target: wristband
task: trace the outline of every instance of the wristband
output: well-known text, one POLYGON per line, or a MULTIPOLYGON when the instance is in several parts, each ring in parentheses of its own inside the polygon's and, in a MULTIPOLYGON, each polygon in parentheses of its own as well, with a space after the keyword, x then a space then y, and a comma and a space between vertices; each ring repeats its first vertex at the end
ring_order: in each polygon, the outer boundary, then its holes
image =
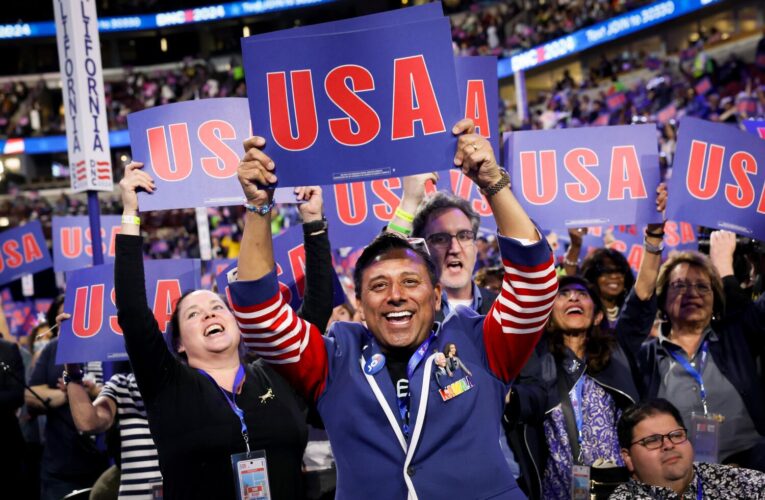
POLYGON ((409 236, 412 232, 412 230, 403 227, 395 224, 394 223, 390 223, 389 222, 388 227, 392 230, 405 235, 405 236, 409 236))
POLYGON ((575 261, 571 261, 564 257, 562 262, 565 266, 578 267, 580 262, 580 258, 575 261))
POLYGON ((71 375, 68 371, 64 370, 62 374, 63 383, 68 386, 71 383, 82 384, 84 374, 83 374, 81 370, 78 374, 72 373, 71 375))
POLYGON ((328 227, 328 223, 326 218, 322 216, 322 219, 308 222, 304 222, 302 224, 304 236, 314 236, 326 231, 328 227))
POLYGON ((397 208, 393 214, 401 219, 411 223, 414 221, 414 215, 407 212, 400 208, 397 208))
POLYGON ((663 240, 659 245, 654 245, 650 243, 644 237, 644 248, 646 252, 656 255, 660 255, 664 249, 664 244, 663 240))
POLYGON ((264 216, 270 213, 273 208, 275 204, 273 200, 265 205, 259 207, 248 203, 244 204, 245 209, 250 212, 260 214, 258 215, 264 216))
POLYGON ((139 217, 134 215, 122 215, 121 219, 121 223, 124 224, 134 225, 139 226, 141 221, 139 217))

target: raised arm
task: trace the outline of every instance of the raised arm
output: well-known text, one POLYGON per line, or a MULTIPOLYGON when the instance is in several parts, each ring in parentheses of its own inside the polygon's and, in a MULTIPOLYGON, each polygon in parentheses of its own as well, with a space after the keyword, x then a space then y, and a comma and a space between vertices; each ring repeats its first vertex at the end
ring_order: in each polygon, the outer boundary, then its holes
POLYGON ((125 174, 120 183, 123 206, 122 229, 116 238, 115 272, 114 283, 118 322, 122 330, 127 352, 138 384, 144 398, 150 400, 172 374, 178 362, 169 351, 155 318, 147 303, 142 250, 143 240, 140 236, 140 220, 138 216, 138 190, 143 190, 150 193, 154 193, 154 182, 148 174, 140 170, 143 165, 137 162, 132 162, 125 167, 125 174))
POLYGON ((386 231, 397 233, 405 237, 412 235, 413 227, 413 219, 419 205, 425 197, 426 193, 427 183, 431 182, 435 185, 439 178, 437 172, 427 173, 403 177, 403 192, 401 201, 399 205, 396 209, 393 217, 386 227, 386 231))
MULTIPOLYGON (((247 210, 238 263, 237 279, 229 284, 230 300, 246 346, 268 363, 272 364, 308 401, 316 401, 325 388, 328 371, 328 360, 321 332, 316 326, 297 316, 280 292, 275 270, 269 215, 247 210)), ((262 137, 254 137, 245 141, 245 154, 238 168, 238 176, 249 205, 253 208, 267 206, 272 198, 272 187, 277 181, 275 165, 261 149, 266 144, 262 137)))
POLYGON ((552 307, 558 288, 552 252, 549 246, 509 188, 509 176, 497 163, 490 143, 483 137, 474 133, 475 128, 471 120, 461 120, 453 129, 454 134, 460 134, 454 161, 470 179, 477 184, 487 198, 493 212, 498 227, 500 248, 505 272, 501 293, 484 321, 483 334, 489 367, 497 377, 508 383, 515 378, 528 359, 540 337, 552 307))
MULTIPOLYGON (((634 287, 635 293, 639 299, 645 301, 652 297, 656 287, 656 283, 661 263, 661 251, 658 247, 662 245, 664 233, 664 222, 657 224, 649 224, 646 229, 644 241, 644 250, 640 266, 634 287)), ((666 184, 662 183, 657 187, 656 210, 663 213, 666 206, 667 194, 666 184)))
POLYGON ((323 218, 323 201, 321 188, 317 186, 295 188, 298 201, 305 200, 298 208, 303 222, 302 226, 303 230, 305 255, 305 292, 303 301, 297 314, 304 319, 315 326, 321 331, 325 331, 333 310, 334 285, 332 271, 332 259, 326 219, 323 218))

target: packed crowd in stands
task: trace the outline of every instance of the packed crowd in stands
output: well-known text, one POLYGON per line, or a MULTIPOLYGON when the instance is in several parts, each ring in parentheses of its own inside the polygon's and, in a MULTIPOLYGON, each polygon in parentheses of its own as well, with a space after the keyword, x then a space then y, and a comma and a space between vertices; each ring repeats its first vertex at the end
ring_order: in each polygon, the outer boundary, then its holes
POLYGON ((488 2, 484 3, 462 2, 444 2, 447 8, 451 5, 451 10, 457 11, 466 7, 461 4, 469 4, 466 10, 452 15, 452 37, 461 55, 492 55, 507 57, 625 12, 650 3, 650 0, 513 0, 508 2, 488 2))

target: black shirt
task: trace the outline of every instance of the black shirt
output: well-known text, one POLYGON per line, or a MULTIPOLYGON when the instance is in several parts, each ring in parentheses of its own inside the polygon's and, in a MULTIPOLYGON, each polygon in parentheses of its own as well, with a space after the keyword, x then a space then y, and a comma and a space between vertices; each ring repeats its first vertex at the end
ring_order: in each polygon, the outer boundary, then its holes
MULTIPOLYGON (((146 302, 141 247, 143 238, 118 234, 115 267, 115 285, 118 316, 137 383, 144 398, 151 432, 157 446, 161 470, 164 478, 164 494, 166 499, 235 499, 231 455, 246 451, 239 420, 230 408, 218 386, 204 375, 177 360, 168 349, 146 302)), ((302 454, 308 438, 304 412, 290 387, 269 367, 256 362, 247 366, 245 381, 236 399, 245 416, 251 450, 265 450, 272 498, 293 500, 302 496, 301 475, 302 454), (261 399, 270 389, 274 397, 261 399)))

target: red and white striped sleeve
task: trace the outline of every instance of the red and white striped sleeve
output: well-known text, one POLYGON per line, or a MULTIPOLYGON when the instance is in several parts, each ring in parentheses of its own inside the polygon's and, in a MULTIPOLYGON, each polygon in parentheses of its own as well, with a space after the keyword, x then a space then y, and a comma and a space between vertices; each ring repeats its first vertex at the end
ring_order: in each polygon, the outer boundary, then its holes
POLYGON ((242 339, 247 348, 259 356, 266 362, 273 365, 292 385, 302 395, 309 401, 315 402, 325 389, 328 373, 328 357, 322 334, 314 325, 299 317, 283 297, 280 291, 275 270, 262 278, 252 281, 235 281, 229 284, 229 300, 242 333, 242 339))
POLYGON ((489 367, 496 376, 508 383, 516 377, 528 359, 541 336, 557 293, 558 285, 552 253, 548 244, 544 238, 528 247, 516 240, 500 236, 499 240, 505 273, 501 292, 485 319, 483 326, 484 343, 486 348, 489 367))

